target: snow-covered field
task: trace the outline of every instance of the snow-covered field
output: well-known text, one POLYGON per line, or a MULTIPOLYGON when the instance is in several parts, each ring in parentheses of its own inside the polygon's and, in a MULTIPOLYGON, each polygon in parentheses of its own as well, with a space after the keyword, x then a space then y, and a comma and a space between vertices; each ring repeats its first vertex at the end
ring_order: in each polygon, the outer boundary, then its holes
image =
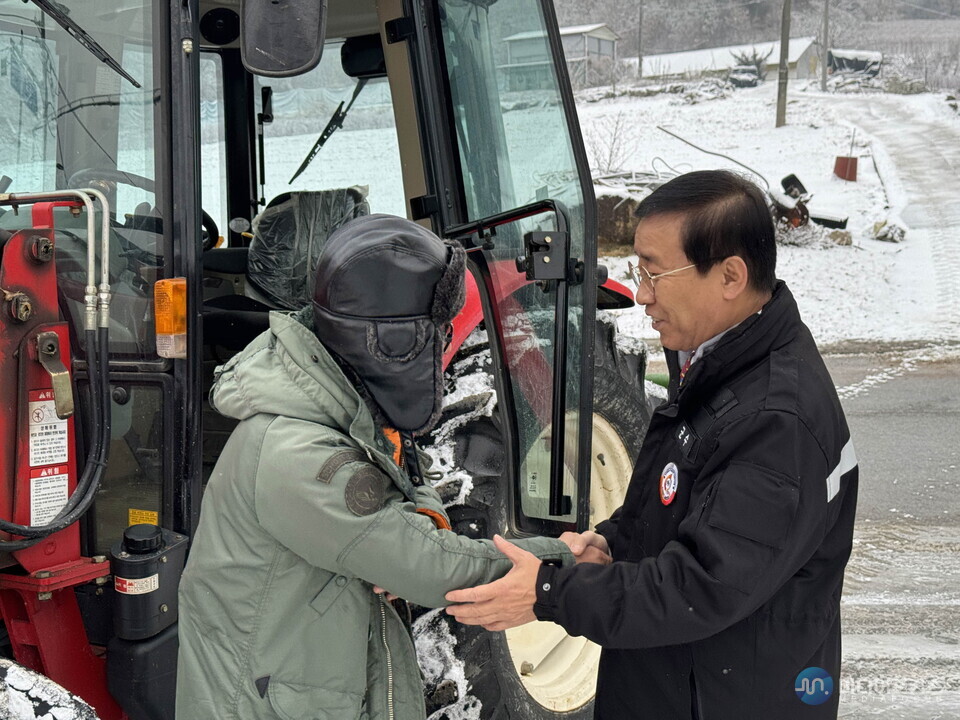
MULTIPOLYGON (((793 173, 813 195, 810 210, 848 216, 852 245, 843 246, 828 242, 811 247, 778 247, 778 275, 787 281, 797 298, 804 319, 822 346, 848 341, 926 341, 942 337, 942 314, 957 313, 956 307, 939 306, 928 230, 908 227, 905 241, 896 245, 873 238, 873 225, 884 220, 897 222, 912 201, 884 144, 857 125, 863 108, 881 102, 880 96, 863 96, 854 101, 791 87, 786 127, 775 128, 775 84, 769 82, 752 89, 737 90, 726 98, 688 104, 673 95, 582 103, 578 109, 588 146, 605 147, 595 134, 616 124, 610 120, 621 114, 626 120, 627 146, 635 149, 623 157, 623 170, 648 171, 668 165, 677 170, 727 168, 743 172, 743 168, 720 157, 705 154, 657 129, 659 125, 706 149, 729 156, 750 167, 779 189, 781 177, 793 173), (859 162, 856 183, 843 180, 833 175, 834 158, 852 154, 859 162)), ((952 129, 960 142, 960 118, 948 108, 940 95, 884 96, 882 101, 897 103, 910 113, 952 129)), ((657 336, 638 310, 623 311, 619 324, 623 332, 655 342, 657 336)), ((614 278, 625 279, 627 258, 603 258, 614 278)), ((945 166, 944 183, 956 182, 949 166, 945 166)), ((953 264, 960 255, 960 250, 953 252, 953 264)), ((929 167, 931 175, 942 169, 929 167)))

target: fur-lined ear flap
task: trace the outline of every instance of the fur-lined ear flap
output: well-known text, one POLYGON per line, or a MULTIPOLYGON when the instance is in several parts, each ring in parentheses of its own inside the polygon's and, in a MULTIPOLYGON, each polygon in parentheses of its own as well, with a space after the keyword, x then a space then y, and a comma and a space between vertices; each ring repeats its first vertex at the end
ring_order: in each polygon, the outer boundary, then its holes
POLYGON ((431 312, 431 318, 438 328, 451 321, 461 310, 465 301, 465 271, 466 252, 459 243, 446 241, 444 244, 449 248, 450 254, 449 262, 435 288, 431 312))

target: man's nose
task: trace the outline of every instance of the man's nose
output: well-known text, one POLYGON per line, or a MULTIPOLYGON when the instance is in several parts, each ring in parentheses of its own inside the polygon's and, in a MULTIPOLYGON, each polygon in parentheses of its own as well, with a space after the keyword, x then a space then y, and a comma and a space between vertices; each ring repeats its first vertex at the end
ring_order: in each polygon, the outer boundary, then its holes
POLYGON ((643 305, 652 304, 655 300, 655 295, 653 291, 647 288, 646 283, 641 283, 635 294, 635 299, 638 304, 643 305))

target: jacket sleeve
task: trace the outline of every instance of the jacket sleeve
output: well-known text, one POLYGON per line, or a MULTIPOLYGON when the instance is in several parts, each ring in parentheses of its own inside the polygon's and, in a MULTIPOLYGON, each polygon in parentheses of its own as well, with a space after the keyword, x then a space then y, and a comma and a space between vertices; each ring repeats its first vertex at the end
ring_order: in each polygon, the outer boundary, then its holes
MULTIPOLYGON (((286 430, 287 419, 277 418, 268 429, 257 470, 255 508, 259 524, 280 543, 314 566, 360 578, 425 607, 445 606, 444 594, 451 590, 487 583, 504 575, 513 565, 487 540, 474 540, 437 527, 429 516, 417 512, 417 504, 408 500, 377 467, 358 458, 355 448, 326 446, 322 438, 291 439, 296 436, 286 430), (322 473, 323 467, 338 467, 333 473, 322 473)), ((550 538, 529 538, 514 541, 543 559, 559 559, 565 566, 574 562, 565 544, 550 538)), ((434 509, 442 506, 434 489, 423 487, 417 489, 419 504, 434 509)))
MULTIPOLYGON (((553 620, 570 632, 609 648, 640 648, 686 643, 714 635, 752 613, 775 594, 815 553, 825 534, 828 514, 828 480, 838 459, 828 460, 815 438, 796 416, 783 412, 766 411, 738 420, 720 434, 712 473, 695 480, 705 484, 707 499, 690 509, 680 525, 678 538, 668 543, 658 555, 635 562, 619 561, 606 566, 582 564, 571 568, 542 567, 537 585, 538 602, 534 609, 539 618, 553 620)), ((840 503, 841 492, 832 502, 840 503)))
POLYGON ((622 511, 622 507, 615 510, 609 518, 597 524, 595 531, 599 534, 604 537, 612 554, 615 548, 619 525, 620 518, 622 511))

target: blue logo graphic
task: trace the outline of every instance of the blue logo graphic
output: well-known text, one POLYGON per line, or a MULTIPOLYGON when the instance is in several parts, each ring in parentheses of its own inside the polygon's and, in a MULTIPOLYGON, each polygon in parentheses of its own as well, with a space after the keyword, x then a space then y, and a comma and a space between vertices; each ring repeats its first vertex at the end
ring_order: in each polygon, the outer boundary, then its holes
POLYGON ((798 697, 803 703, 810 705, 820 705, 832 697, 834 689, 834 682, 832 676, 825 670, 818 667, 807 667, 797 677, 795 683, 795 690, 798 697))

